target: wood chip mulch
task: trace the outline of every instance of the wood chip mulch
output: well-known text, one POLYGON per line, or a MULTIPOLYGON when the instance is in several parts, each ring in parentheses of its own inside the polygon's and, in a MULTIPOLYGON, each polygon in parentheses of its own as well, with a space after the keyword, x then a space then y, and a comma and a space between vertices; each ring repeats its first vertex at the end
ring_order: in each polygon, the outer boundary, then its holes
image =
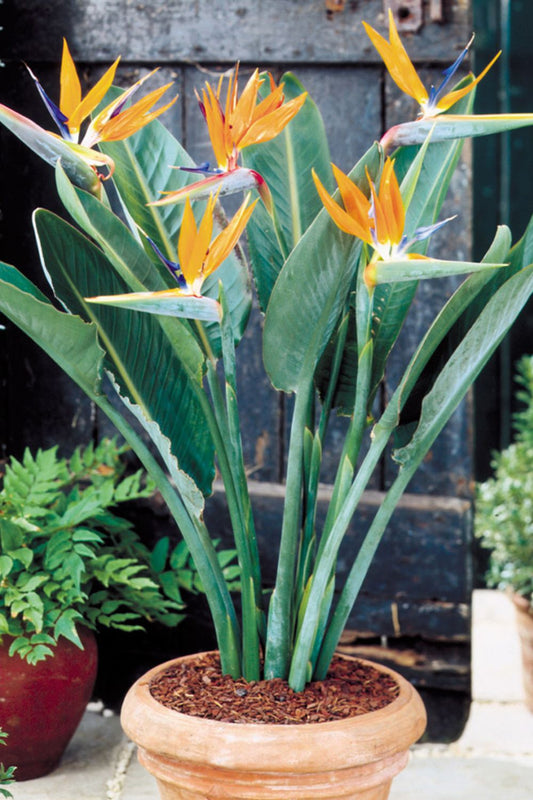
POLYGON ((226 722, 238 723, 289 724, 326 722, 359 715, 382 708, 392 702, 399 695, 399 687, 392 677, 364 664, 335 657, 326 680, 309 683, 303 692, 296 693, 281 679, 247 682, 243 679, 236 680, 222 675, 218 655, 208 653, 199 655, 197 659, 169 668, 150 683, 150 692, 154 698, 167 707, 185 714, 226 722))

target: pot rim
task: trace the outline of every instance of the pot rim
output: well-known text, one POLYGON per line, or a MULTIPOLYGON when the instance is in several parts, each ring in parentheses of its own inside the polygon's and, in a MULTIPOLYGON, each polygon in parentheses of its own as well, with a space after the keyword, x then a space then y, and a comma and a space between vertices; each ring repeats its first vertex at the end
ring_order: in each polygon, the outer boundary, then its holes
POLYGON ((195 659, 199 654, 193 654, 177 659, 173 659, 151 669, 134 684, 126 695, 121 712, 122 725, 127 735, 143 749, 156 750, 172 758, 198 763, 207 761, 220 766, 236 766, 248 770, 275 766, 280 772, 291 767, 291 745, 296 737, 306 742, 310 772, 316 771, 316 750, 323 752, 330 769, 350 765, 354 765, 391 757, 408 749, 423 733, 426 723, 425 709, 419 694, 407 680, 390 668, 357 657, 340 654, 345 659, 364 663, 392 676, 400 688, 399 696, 383 708, 357 716, 334 721, 293 724, 223 722, 185 714, 166 707, 150 695, 149 685, 152 679, 178 661, 195 659), (287 758, 287 765, 280 763, 280 744, 287 758))

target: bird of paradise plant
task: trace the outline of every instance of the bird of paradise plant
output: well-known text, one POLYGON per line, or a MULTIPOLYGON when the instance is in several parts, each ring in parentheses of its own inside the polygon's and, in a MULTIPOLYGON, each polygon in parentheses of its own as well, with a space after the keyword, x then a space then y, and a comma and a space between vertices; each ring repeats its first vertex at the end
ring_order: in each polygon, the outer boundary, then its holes
POLYGON ((60 103, 62 125, 73 135, 96 98, 106 104, 87 126, 94 158, 89 167, 81 152, 49 145, 58 139, 2 106, 0 120, 55 166, 56 187, 74 225, 42 209, 35 212, 34 223, 43 267, 57 297, 70 313, 59 310, 14 267, 0 264, 0 309, 45 349, 111 419, 156 482, 189 547, 209 600, 224 672, 249 679, 283 677, 298 691, 311 679, 323 677, 376 550, 400 498, 433 442, 533 292, 532 226, 513 248, 509 229, 501 227, 480 263, 443 260, 427 251, 431 234, 440 226, 461 224, 460 219, 439 220, 440 209, 465 137, 533 123, 533 115, 478 117, 471 112, 474 89, 484 73, 447 90, 466 50, 445 75, 445 91, 425 92, 390 20, 390 44, 367 24, 367 31, 399 86, 423 104, 422 117, 398 126, 365 153, 348 175, 331 164, 320 112, 294 75, 286 74, 279 85, 255 70, 239 95, 238 70, 229 78, 223 103, 223 79, 197 94, 214 150, 216 168, 196 164, 148 108, 155 95, 127 109, 113 87, 102 97, 116 65, 82 101, 68 56, 64 56, 66 83, 60 103), (252 298, 250 270, 263 314, 263 359, 267 375, 276 390, 294 395, 277 571, 273 587, 263 583, 239 419, 236 350, 248 322, 252 298), (375 416, 375 396, 420 280, 461 274, 468 275, 434 318, 381 414, 375 416), (339 549, 373 472, 392 441, 397 473, 351 562, 344 585, 338 579, 339 549), (212 490, 216 467, 223 483, 240 567, 241 607, 239 614, 225 582, 204 517, 205 502, 212 490), (326 431, 335 409, 349 420, 325 522, 317 524, 317 499, 326 431), (228 224, 218 201, 224 193, 245 190, 260 193, 252 204, 247 198, 228 224), (246 227, 250 266, 234 245, 246 227), (110 135, 117 115, 125 120, 120 136, 110 135), (102 186, 102 163, 115 169, 102 186))

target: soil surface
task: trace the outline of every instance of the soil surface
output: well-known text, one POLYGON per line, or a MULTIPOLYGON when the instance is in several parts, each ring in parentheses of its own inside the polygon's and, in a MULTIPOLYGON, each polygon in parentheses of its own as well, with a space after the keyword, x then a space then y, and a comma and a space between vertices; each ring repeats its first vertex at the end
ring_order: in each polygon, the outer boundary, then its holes
POLYGON ((393 678, 366 664, 335 657, 325 680, 309 683, 303 692, 295 692, 281 679, 247 682, 243 679, 236 680, 222 675, 218 655, 214 653, 203 653, 196 659, 172 666, 150 682, 150 692, 154 698, 167 707, 182 713, 224 722, 290 724, 327 722, 355 716, 377 710, 391 703, 399 695, 399 687, 393 678))

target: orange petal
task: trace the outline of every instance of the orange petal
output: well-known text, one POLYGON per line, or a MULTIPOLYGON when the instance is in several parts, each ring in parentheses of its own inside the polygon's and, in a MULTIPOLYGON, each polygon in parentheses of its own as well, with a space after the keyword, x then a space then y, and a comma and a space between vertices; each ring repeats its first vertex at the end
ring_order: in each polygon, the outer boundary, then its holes
POLYGON ((248 198, 247 196, 232 219, 211 244, 204 269, 204 276, 209 275, 219 267, 236 245, 258 201, 256 200, 248 207, 248 198))
POLYGON ((230 119, 226 122, 231 124, 233 142, 237 143, 241 137, 251 125, 254 117, 254 112, 256 108, 257 95, 261 82, 257 68, 249 79, 234 108, 230 114, 230 119))
POLYGON ((345 211, 353 218, 364 228, 369 227, 369 216, 370 202, 366 195, 360 190, 358 186, 351 181, 349 177, 332 163, 333 174, 339 188, 345 211))
POLYGON ((391 77, 401 90, 416 100, 420 104, 427 102, 428 94, 415 69, 399 37, 391 10, 389 8, 389 35, 390 43, 369 25, 363 21, 365 29, 374 46, 383 60, 391 77))
POLYGON ((354 218, 338 205, 328 193, 313 169, 312 173, 316 188, 324 206, 337 226, 343 231, 364 241, 369 244, 373 243, 369 225, 370 224, 362 225, 360 221, 354 218))
POLYGON ((379 195, 380 203, 385 215, 388 233, 388 240, 393 244, 398 244, 401 240, 404 232, 405 220, 405 210, 397 178, 394 171, 394 161, 387 157, 384 167, 380 183, 379 195))
POLYGON ((81 101, 81 87, 76 68, 72 58, 65 38, 63 40, 63 47, 60 78, 60 101, 59 105, 60 109, 68 119, 81 101))
POLYGON ((189 263, 190 259, 190 255, 194 246, 194 242, 197 234, 197 228, 191 205, 189 198, 187 198, 185 205, 178 242, 178 260, 183 271, 183 266, 189 263))
POLYGON ((480 74, 470 83, 461 89, 455 90, 445 95, 437 104, 437 109, 440 111, 444 111, 448 109, 452 106, 459 100, 473 90, 475 86, 479 83, 491 68, 501 54, 500 50, 480 74))
POLYGON ((189 257, 189 261, 181 264, 182 270, 188 284, 192 287, 198 281, 198 292, 205 275, 205 263, 210 247, 213 228, 213 215, 216 198, 211 195, 207 201, 206 208, 199 226, 189 257))
POLYGON ((302 93, 271 113, 253 123, 252 125, 239 142, 239 147, 243 148, 252 144, 260 143, 268 141, 277 136, 298 112, 303 105, 307 97, 307 93, 302 93))
POLYGON ((106 120, 107 108, 94 120, 90 127, 91 131, 97 136, 96 141, 116 141, 124 139, 131 135, 159 116, 172 106, 177 99, 177 95, 170 102, 151 112, 149 110, 173 83, 169 83, 151 92, 130 107, 123 110, 117 115, 106 120))
POLYGON ((86 96, 78 105, 69 117, 68 124, 74 128, 78 129, 84 119, 92 113, 102 100, 112 84, 120 58, 120 56, 108 69, 86 96))
POLYGON ((213 150, 217 163, 220 168, 225 169, 227 165, 228 157, 225 140, 224 115, 218 97, 213 91, 210 85, 206 82, 206 88, 202 94, 202 104, 204 109, 207 127, 213 150))

